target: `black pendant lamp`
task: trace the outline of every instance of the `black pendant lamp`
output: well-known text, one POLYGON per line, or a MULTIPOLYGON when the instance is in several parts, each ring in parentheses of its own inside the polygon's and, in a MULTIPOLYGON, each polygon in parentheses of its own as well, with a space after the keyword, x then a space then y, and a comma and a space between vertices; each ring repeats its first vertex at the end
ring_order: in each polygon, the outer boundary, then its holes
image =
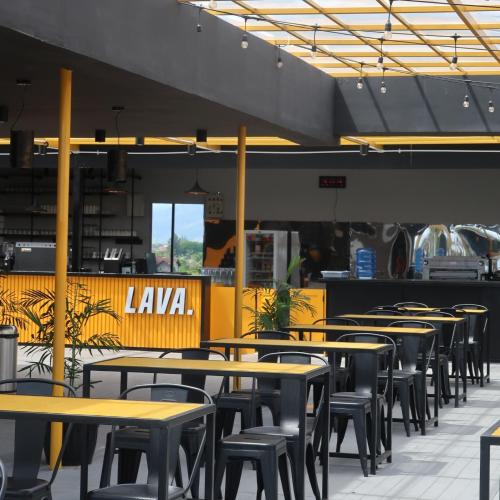
POLYGON ((198 196, 202 196, 207 195, 210 193, 209 192, 205 190, 199 185, 198 178, 198 169, 196 169, 195 179, 195 183, 194 184, 189 190, 185 191, 185 194, 189 195, 198 196))
POLYGON ((124 108, 121 106, 115 106, 111 109, 115 112, 115 120, 118 144, 117 148, 109 150, 107 154, 107 178, 109 182, 124 183, 127 181, 127 157, 128 155, 126 150, 121 149, 120 144, 119 117, 124 108))
POLYGON ((23 168, 27 169, 32 167, 34 156, 34 137, 35 135, 33 130, 15 130, 15 127, 22 115, 25 108, 25 96, 26 90, 31 84, 31 82, 27 80, 17 80, 17 86, 22 88, 21 106, 17 116, 11 127, 10 136, 10 162, 12 167, 17 168, 23 168))

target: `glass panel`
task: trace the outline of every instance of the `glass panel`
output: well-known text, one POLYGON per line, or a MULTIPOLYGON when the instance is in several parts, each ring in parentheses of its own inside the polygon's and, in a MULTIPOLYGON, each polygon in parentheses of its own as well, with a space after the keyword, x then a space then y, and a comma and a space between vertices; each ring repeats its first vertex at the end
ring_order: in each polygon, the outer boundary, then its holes
POLYGON ((204 204, 175 204, 174 229, 175 229, 174 240, 174 271, 198 274, 202 266, 203 258, 204 220, 204 204))
POLYGON ((156 254, 157 270, 159 272, 171 272, 171 240, 172 224, 172 204, 166 203, 152 203, 152 252, 156 254))

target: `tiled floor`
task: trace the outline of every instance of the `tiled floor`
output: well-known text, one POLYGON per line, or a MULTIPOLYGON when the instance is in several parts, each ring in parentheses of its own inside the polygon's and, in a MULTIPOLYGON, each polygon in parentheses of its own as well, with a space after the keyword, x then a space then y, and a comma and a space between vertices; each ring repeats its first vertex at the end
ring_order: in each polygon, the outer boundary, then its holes
MULTIPOLYGON (((424 436, 413 432, 409 439, 404 435, 401 424, 395 422, 393 434, 394 463, 382 465, 376 476, 363 478, 358 460, 335 459, 331 461, 330 470, 331 498, 338 500, 379 500, 383 499, 404 500, 409 499, 436 500, 473 500, 478 498, 479 482, 479 437, 482 432, 500 419, 500 365, 492 365, 492 383, 481 389, 476 386, 469 386, 468 404, 457 409, 450 404, 441 411, 439 428, 429 428, 428 435, 424 436)), ((78 499, 79 468, 68 468, 61 470, 53 487, 54 499, 73 500, 78 499)), ((101 374, 102 383, 97 384, 93 394, 98 397, 115 396, 118 391, 118 375, 101 374)), ((0 426, 1 456, 11 465, 12 433, 12 423, 4 421, 0 426)), ((237 499, 250 500, 255 498, 255 472, 246 467, 237 499)), ((97 486, 104 447, 104 435, 107 429, 101 428, 95 459, 90 471, 90 487, 97 486)), ((491 471, 492 478, 491 487, 492 498, 499 499, 498 492, 500 473, 500 448, 493 447, 491 471)), ((342 450, 355 450, 352 427, 348 429, 348 436, 342 450)), ((129 384, 150 382, 151 377, 139 375, 129 376, 129 384)), ((43 474, 49 474, 44 465, 43 474)), ((309 489, 307 498, 313 498, 309 489)), ((215 378, 211 383, 216 384, 215 378)))

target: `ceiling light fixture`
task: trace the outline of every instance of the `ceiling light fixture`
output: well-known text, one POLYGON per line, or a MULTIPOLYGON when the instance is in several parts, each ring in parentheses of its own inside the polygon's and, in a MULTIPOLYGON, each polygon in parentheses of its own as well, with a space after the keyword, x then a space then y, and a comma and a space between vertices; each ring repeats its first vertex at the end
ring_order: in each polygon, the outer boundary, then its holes
POLYGON ((463 101, 463 106, 466 110, 467 109, 470 107, 470 100, 468 95, 466 94, 463 101))
POLYGON ((203 7, 199 6, 198 11, 198 18, 196 27, 196 31, 199 33, 202 32, 201 17, 202 8, 203 7))
POLYGON ((382 79, 381 83, 380 92, 382 94, 386 94, 387 92, 387 88, 385 82, 385 68, 383 68, 382 71, 382 79))
POLYGON ((363 68, 364 64, 363 61, 360 65, 360 71, 356 86, 358 90, 362 90, 364 86, 363 77, 363 68))
POLYGON ((384 36, 385 40, 390 40, 392 37, 392 26, 391 22, 392 6, 394 0, 389 0, 389 4, 388 19, 385 25, 384 32, 384 36))
POLYGON ((199 185, 198 178, 198 169, 196 169, 195 172, 195 181, 194 185, 188 190, 184 192, 188 195, 199 196, 207 195, 210 193, 209 192, 205 190, 199 185))
POLYGON ((279 70, 280 69, 282 68, 284 64, 281 55, 281 49, 279 45, 277 47, 277 55, 276 66, 279 70))
POLYGON ((452 58, 450 65, 450 70, 454 70, 453 71, 457 69, 458 62, 457 47, 457 43, 459 36, 456 32, 452 37, 454 41, 454 55, 452 58))
POLYGON ((383 69, 384 64, 383 49, 384 38, 380 38, 380 54, 377 61, 377 68, 379 69, 383 69))
POLYGON ((311 48, 311 56, 314 60, 317 56, 317 52, 316 37, 318 28, 317 24, 314 28, 313 40, 313 44, 311 48))
POLYGON ((18 79, 15 84, 22 89, 21 106, 17 115, 11 127, 10 134, 10 162, 12 167, 17 168, 31 168, 32 166, 34 155, 34 130, 15 130, 15 127, 23 114, 25 107, 25 100, 27 88, 31 86, 31 81, 24 79, 18 79))
POLYGON ((241 44, 241 48, 246 50, 247 49, 249 45, 247 31, 247 18, 245 15, 244 20, 244 32, 242 36, 241 44))
POLYGON ((210 0, 208 4, 209 8, 214 9, 218 8, 217 7, 217 1, 215 0, 210 0))
POLYGON ((491 87, 489 87, 490 93, 490 99, 488 105, 488 112, 490 113, 494 113, 495 111, 495 107, 492 94, 493 94, 493 88, 491 87))

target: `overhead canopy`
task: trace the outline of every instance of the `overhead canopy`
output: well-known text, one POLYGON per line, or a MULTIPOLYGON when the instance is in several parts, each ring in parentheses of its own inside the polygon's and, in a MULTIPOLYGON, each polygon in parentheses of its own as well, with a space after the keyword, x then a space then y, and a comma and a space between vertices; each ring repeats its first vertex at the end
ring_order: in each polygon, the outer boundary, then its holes
MULTIPOLYGON (((334 83, 328 76, 289 55, 284 68, 277 69, 275 48, 260 40, 254 39, 252 50, 243 51, 240 46, 240 33, 238 29, 212 16, 204 16, 202 33, 196 31, 198 14, 194 9, 177 4, 174 0, 149 0, 143 3, 132 0, 45 0, 42 6, 38 0, 18 0, 0 3, 0 55, 2 62, 0 77, 0 104, 10 106, 11 119, 19 108, 21 91, 15 84, 17 78, 29 78, 33 84, 27 92, 26 110, 18 125, 35 129, 37 136, 56 136, 57 124, 58 68, 64 66, 74 70, 73 136, 91 137, 95 128, 106 128, 115 135, 112 105, 122 105, 126 108, 120 119, 121 135, 142 136, 192 136, 196 128, 207 128, 210 136, 233 136, 239 124, 246 123, 252 136, 277 136, 306 144, 331 144, 336 142, 333 133, 334 83)), ((0 136, 8 135, 5 127, 0 136)))

